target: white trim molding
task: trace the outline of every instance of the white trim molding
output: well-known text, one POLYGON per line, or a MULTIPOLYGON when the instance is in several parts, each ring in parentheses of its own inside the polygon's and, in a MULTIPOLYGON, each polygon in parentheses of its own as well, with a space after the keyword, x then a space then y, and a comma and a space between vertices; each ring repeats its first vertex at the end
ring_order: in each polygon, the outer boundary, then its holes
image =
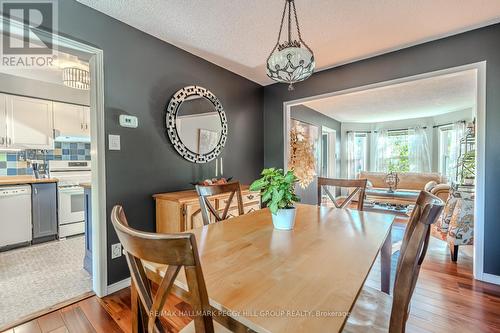
POLYGON ((498 285, 500 285, 500 276, 495 275, 487 273, 483 273, 482 276, 482 281, 498 285))
POLYGON ((116 292, 125 288, 126 288, 130 287, 131 283, 131 279, 130 277, 112 284, 108 286, 107 285, 107 290, 106 294, 108 295, 116 292))
POLYGON ((292 106, 299 105, 309 101, 371 89, 417 80, 469 70, 475 69, 477 74, 477 83, 476 88, 477 100, 476 111, 477 145, 476 164, 477 168, 476 183, 476 187, 474 245, 473 274, 475 279, 491 283, 500 284, 500 276, 489 274, 484 272, 484 225, 485 221, 484 216, 485 208, 485 168, 486 106, 486 61, 479 62, 445 69, 396 79, 352 88, 314 96, 283 102, 284 149, 283 153, 284 159, 284 169, 287 169, 290 123, 290 114, 292 106))

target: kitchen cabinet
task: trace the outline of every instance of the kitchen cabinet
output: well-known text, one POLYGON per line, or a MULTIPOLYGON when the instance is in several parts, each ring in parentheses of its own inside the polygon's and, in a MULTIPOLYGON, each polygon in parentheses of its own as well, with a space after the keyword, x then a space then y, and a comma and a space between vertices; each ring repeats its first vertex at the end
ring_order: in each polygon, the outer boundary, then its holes
POLYGON ((83 112, 84 126, 84 130, 87 136, 90 136, 90 107, 86 106, 83 106, 83 112))
POLYGON ((88 273, 92 275, 92 215, 91 184, 86 184, 81 186, 85 187, 84 188, 84 198, 85 230, 85 245, 84 268, 88 273))
POLYGON ((13 148, 25 148, 48 149, 53 148, 53 119, 52 102, 44 100, 26 97, 11 95, 3 95, 6 107, 6 147, 13 148))
POLYGON ((6 148, 7 146, 7 121, 6 102, 6 95, 4 94, 0 94, 0 148, 6 148))
POLYGON ((63 103, 57 102, 53 102, 54 126, 55 136, 61 136, 84 137, 90 135, 90 108, 85 106, 63 103))
MULTIPOLYGON (((195 190, 188 190, 175 192, 155 194, 154 197, 156 205, 156 232, 163 233, 180 232, 203 226, 203 224, 198 196, 195 190)), ((241 186, 244 210, 245 214, 260 209, 261 205, 260 197, 260 193, 249 191, 248 186, 241 186)), ((226 205, 229 195, 229 193, 214 196, 209 199, 216 210, 222 211, 226 205)), ((231 218, 238 215, 236 198, 233 198, 227 218, 231 218)))
POLYGON ((57 239, 58 230, 57 215, 57 183, 42 183, 38 184, 32 184, 32 214, 33 236, 32 244, 34 244, 57 239))

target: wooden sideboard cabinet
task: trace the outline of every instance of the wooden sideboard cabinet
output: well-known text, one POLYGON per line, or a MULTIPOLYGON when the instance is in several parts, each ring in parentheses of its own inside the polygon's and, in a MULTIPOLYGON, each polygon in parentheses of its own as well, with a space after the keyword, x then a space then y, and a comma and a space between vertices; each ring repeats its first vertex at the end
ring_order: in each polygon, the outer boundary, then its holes
MULTIPOLYGON (((180 232, 203 226, 201 213, 198 196, 195 190, 186 190, 177 192, 163 193, 153 195, 156 206, 156 232, 163 233, 180 232)), ((261 208, 260 193, 249 191, 247 186, 242 185, 241 188, 245 214, 257 210, 261 208)), ((217 209, 222 211, 228 200, 229 194, 215 195, 211 199, 213 206, 217 209)), ((236 197, 234 197, 228 214, 229 218, 239 215, 238 214, 236 197)))

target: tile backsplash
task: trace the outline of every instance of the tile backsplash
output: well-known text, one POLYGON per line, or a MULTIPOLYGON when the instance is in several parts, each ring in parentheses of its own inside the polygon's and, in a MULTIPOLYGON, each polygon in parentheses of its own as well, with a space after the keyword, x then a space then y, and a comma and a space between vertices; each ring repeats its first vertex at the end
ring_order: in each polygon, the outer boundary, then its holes
POLYGON ((45 150, 35 149, 30 149, 18 151, 2 151, 0 148, 0 176, 28 175, 32 175, 33 171, 27 161, 32 160, 39 160, 45 163, 40 167, 41 171, 46 170, 47 168, 48 161, 53 160, 90 160, 90 143, 76 142, 54 142, 54 149, 45 150))

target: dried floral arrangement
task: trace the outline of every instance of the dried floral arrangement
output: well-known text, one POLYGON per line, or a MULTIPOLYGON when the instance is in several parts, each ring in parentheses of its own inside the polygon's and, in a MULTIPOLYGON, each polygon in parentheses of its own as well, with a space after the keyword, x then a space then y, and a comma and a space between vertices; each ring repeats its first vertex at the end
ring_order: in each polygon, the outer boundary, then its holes
POLYGON ((316 175, 316 164, 313 149, 313 144, 308 136, 300 126, 296 126, 290 130, 290 157, 288 165, 288 169, 293 170, 298 179, 298 183, 302 188, 306 188, 313 180, 316 175))

